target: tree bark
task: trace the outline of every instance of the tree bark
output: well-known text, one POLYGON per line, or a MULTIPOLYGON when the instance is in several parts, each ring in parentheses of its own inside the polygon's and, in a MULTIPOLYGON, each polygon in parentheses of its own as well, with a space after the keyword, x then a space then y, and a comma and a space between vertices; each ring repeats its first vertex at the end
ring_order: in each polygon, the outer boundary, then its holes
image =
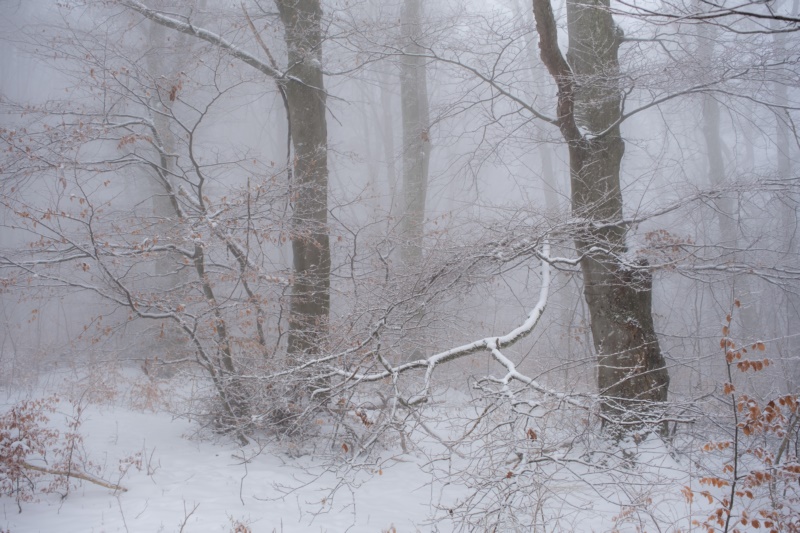
POLYGON ((648 420, 658 419, 667 398, 669 377, 654 328, 651 305, 652 279, 644 264, 631 269, 620 260, 627 252, 625 229, 619 222, 623 214, 623 202, 620 185, 620 171, 625 145, 620 133, 621 101, 618 79, 618 50, 622 36, 608 9, 608 0, 568 0, 567 7, 569 38, 569 51, 565 60, 558 46, 556 23, 549 0, 533 0, 533 9, 539 35, 542 60, 559 87, 556 122, 569 147, 572 209, 575 216, 585 221, 575 238, 576 246, 582 257, 581 266, 584 278, 584 296, 590 313, 593 342, 597 356, 599 391, 602 399, 601 412, 609 431, 618 437, 641 429, 648 420))
POLYGON ((327 331, 330 306, 330 274, 331 262, 327 220, 327 204, 328 182, 326 102, 322 68, 322 37, 321 22, 322 12, 319 0, 275 0, 285 29, 289 68, 286 81, 282 81, 287 96, 293 148, 295 153, 294 163, 292 237, 294 280, 290 303, 288 353, 294 356, 309 356, 319 352, 319 345, 327 331))
POLYGON ((403 134, 403 189, 404 205, 402 233, 401 259, 405 266, 414 266, 420 261, 422 254, 424 223, 430 154, 429 121, 430 123, 425 60, 421 55, 423 51, 420 41, 422 37, 421 30, 421 0, 405 0, 401 17, 402 36, 405 44, 404 51, 407 55, 402 58, 400 79, 403 134))

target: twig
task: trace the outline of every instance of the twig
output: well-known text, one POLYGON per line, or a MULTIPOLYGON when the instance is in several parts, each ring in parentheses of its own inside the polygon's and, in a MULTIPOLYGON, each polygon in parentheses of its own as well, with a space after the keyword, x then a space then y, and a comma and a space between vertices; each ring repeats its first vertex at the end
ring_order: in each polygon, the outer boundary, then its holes
POLYGON ((129 530, 127 524, 119 495, 117 495, 116 499, 118 503, 118 505, 123 523, 126 533, 129 533, 129 530))
POLYGON ((179 533, 183 533, 184 529, 187 524, 189 519, 196 511, 199 507, 200 504, 195 504, 191 511, 190 510, 187 514, 186 509, 186 503, 184 500, 184 509, 185 517, 182 523, 180 528, 179 533))

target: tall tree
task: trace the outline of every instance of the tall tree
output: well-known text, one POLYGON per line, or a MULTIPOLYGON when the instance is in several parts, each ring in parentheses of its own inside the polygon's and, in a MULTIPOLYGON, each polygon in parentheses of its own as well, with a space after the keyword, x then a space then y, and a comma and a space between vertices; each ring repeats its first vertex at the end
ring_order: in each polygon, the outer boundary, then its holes
MULTIPOLYGON (((792 179, 793 164, 792 155, 792 121, 789 111, 791 107, 788 83, 782 79, 774 83, 776 127, 775 142, 778 178, 784 183, 792 179)), ((784 318, 776 321, 777 329, 775 336, 784 336, 779 345, 783 353, 791 360, 793 354, 797 353, 797 338, 793 333, 800 330, 800 298, 796 291, 786 291, 781 295, 784 318)), ((779 196, 780 208, 780 224, 784 233, 779 237, 784 252, 787 256, 798 255, 798 207, 800 200, 796 195, 784 194, 779 196)), ((779 21, 773 20, 770 25, 773 30, 773 45, 778 57, 785 57, 788 46, 787 34, 780 31, 779 21)), ((787 390, 791 391, 800 385, 800 363, 783 361, 787 390)), ((799 0, 792 0, 789 12, 798 14, 799 0)), ((782 7, 786 11, 787 2, 782 7)))
POLYGON ((319 345, 327 330, 330 306, 330 247, 327 229, 327 200, 328 186, 326 96, 322 67, 322 10, 319 0, 275 0, 284 29, 284 37, 287 49, 287 68, 283 72, 270 60, 263 60, 235 45, 221 36, 192 24, 166 15, 136 0, 122 0, 122 4, 163 26, 208 42, 272 78, 284 91, 287 102, 287 117, 294 150, 292 240, 294 277, 290 305, 288 350, 291 355, 309 355, 318 351, 319 345))
POLYGON ((401 258, 404 264, 408 266, 416 264, 421 258, 430 155, 429 110, 426 70, 426 59, 423 55, 421 23, 422 19, 422 8, 420 0, 405 0, 401 16, 401 29, 404 46, 404 54, 401 61, 401 71, 400 80, 403 135, 403 187, 404 209, 403 216, 401 258))
POLYGON ((293 229, 292 249, 295 280, 293 287, 289 323, 290 328, 288 346, 289 353, 294 355, 315 353, 327 329, 330 306, 330 278, 331 260, 327 221, 328 209, 327 202, 328 186, 326 96, 322 69, 322 49, 323 37, 321 24, 322 10, 319 0, 275 0, 284 26, 289 66, 283 84, 288 103, 289 122, 295 155, 294 182, 295 202, 292 221, 293 229))
POLYGON ((550 0, 533 0, 533 9, 540 40, 541 59, 558 86, 557 117, 555 122, 568 146, 570 167, 572 208, 574 215, 585 221, 575 239, 584 278, 584 294, 590 314, 593 340, 598 359, 598 386, 602 399, 602 414, 620 436, 625 428, 636 428, 649 417, 659 417, 660 407, 667 398, 669 376, 654 328, 651 305, 652 280, 645 264, 633 268, 619 259, 626 254, 626 228, 622 222, 623 202, 620 184, 620 171, 625 145, 620 133, 622 115, 618 53, 623 35, 610 14, 608 0, 568 0, 567 5, 569 48, 566 59, 559 48, 556 22, 550 0))

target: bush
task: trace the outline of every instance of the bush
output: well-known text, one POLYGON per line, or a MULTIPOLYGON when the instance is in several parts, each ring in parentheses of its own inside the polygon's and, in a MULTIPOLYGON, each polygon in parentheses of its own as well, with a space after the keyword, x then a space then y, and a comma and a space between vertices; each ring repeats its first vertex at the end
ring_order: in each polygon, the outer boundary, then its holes
POLYGON ((48 414, 53 413, 59 401, 56 396, 45 398, 21 401, 0 416, 0 490, 3 494, 15 497, 18 503, 32 500, 36 491, 36 481, 45 474, 36 469, 31 469, 30 461, 37 460, 47 461, 48 452, 59 440, 59 432, 46 426, 49 421, 48 414))
POLYGON ((83 406, 75 404, 73 414, 67 420, 67 429, 62 433, 48 426, 50 417, 61 400, 56 396, 18 402, 0 416, 0 494, 4 494, 15 498, 21 513, 21 503, 34 500, 37 494, 59 493, 63 498, 67 496, 73 483, 79 480, 84 480, 115 490, 126 490, 121 487, 101 480, 91 473, 96 467, 89 459, 83 445, 83 439, 80 430, 83 406))

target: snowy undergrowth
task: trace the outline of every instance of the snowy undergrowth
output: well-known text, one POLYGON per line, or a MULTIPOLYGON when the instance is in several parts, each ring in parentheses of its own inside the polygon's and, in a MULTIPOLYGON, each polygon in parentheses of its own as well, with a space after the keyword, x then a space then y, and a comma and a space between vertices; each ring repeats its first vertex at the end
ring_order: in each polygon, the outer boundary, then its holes
MULTIPOLYGON (((123 486, 125 491, 115 491, 87 482, 78 482, 65 499, 59 493, 37 494, 33 502, 21 502, 21 513, 14 497, 0 496, 0 530, 14 533, 65 531, 85 532, 140 531, 236 531, 236 524, 243 524, 255 532, 295 532, 382 531, 394 526, 399 531, 416 531, 415 523, 423 523, 431 513, 432 489, 429 477, 419 468, 418 457, 413 454, 393 460, 390 453, 373 468, 365 468, 353 473, 307 456, 291 457, 282 445, 268 444, 239 447, 225 438, 198 432, 197 423, 165 413, 131 408, 131 395, 119 393, 111 401, 85 405, 81 427, 85 449, 97 466, 96 477, 123 486)), ((60 402, 48 426, 63 432, 71 411, 67 401, 60 402)), ((3 413, 23 397, 14 391, 1 390, 3 413)), ((24 397, 44 397, 45 391, 25 392, 24 397)))
MULTIPOLYGON (((90 403, 83 394, 80 430, 85 450, 99 478, 126 490, 115 490, 77 479, 66 497, 58 492, 37 495, 34 501, 21 502, 22 513, 13 497, 0 497, 0 530, 12 532, 215 531, 290 532, 325 532, 438 531, 536 531, 691 531, 693 519, 704 520, 715 507, 701 498, 687 498, 684 488, 701 489, 697 460, 709 463, 709 456, 674 456, 658 438, 616 447, 598 437, 594 429, 576 417, 552 411, 529 436, 528 448, 521 458, 510 428, 485 413, 481 419, 481 405, 470 405, 467 396, 451 391, 435 400, 405 441, 388 439, 383 451, 356 470, 349 466, 344 449, 339 462, 288 453, 285 445, 267 441, 242 448, 223 437, 199 433, 197 423, 153 408, 162 394, 150 389, 151 402, 144 402, 142 384, 127 375, 122 388, 112 395, 110 389, 90 403)), ((51 417, 50 426, 63 433, 74 414, 74 404, 63 400, 51 417)), ((3 390, 3 412, 22 398, 21 393, 3 390)), ((23 397, 44 397, 53 391, 41 390, 23 397)), ((176 383, 161 383, 164 392, 176 383)))

